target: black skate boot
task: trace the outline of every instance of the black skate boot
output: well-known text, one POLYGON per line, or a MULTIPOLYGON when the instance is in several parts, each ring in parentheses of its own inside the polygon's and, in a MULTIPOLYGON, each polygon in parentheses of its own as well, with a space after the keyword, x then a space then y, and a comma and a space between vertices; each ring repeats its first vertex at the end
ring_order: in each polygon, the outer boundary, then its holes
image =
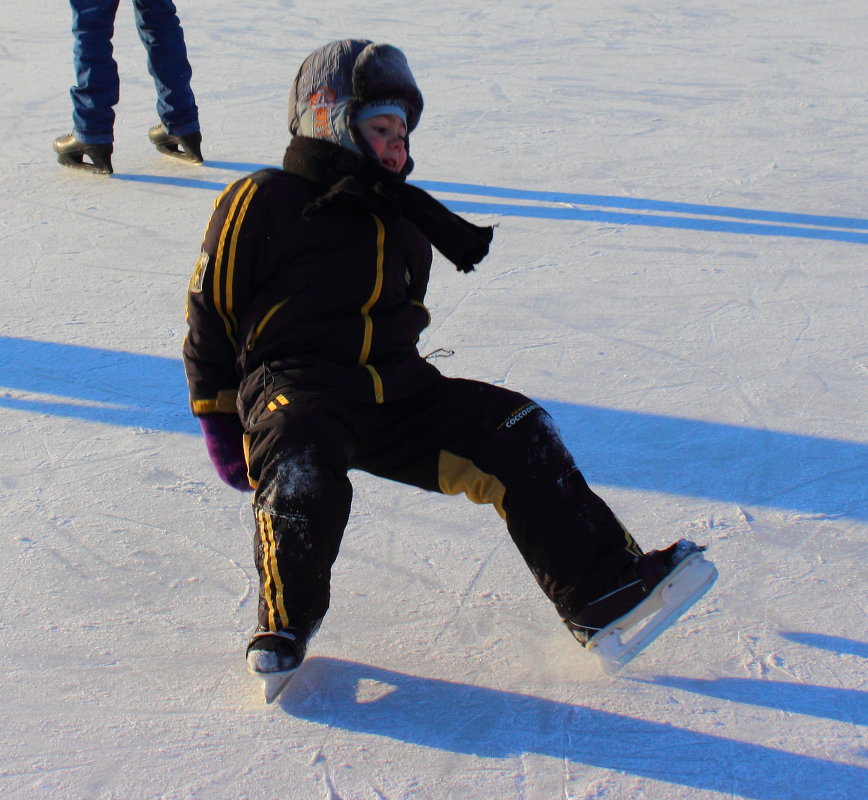
POLYGON ((297 632, 288 630, 278 631, 271 631, 260 629, 253 636, 248 645, 246 658, 248 669, 252 674, 263 675, 291 672, 298 668, 304 658, 306 646, 304 640, 297 632))
POLYGON ((56 138, 53 143, 53 149, 58 155, 57 162, 66 167, 99 174, 113 174, 111 159, 113 148, 113 143, 95 144, 87 144, 79 141, 74 134, 70 133, 56 138), (91 161, 84 161, 85 156, 91 161))
POLYGON ((204 163, 201 148, 202 137, 199 131, 180 136, 170 134, 162 123, 157 123, 148 132, 149 139, 161 154, 198 164, 204 163))
POLYGON ((295 630, 270 631, 260 628, 255 632, 248 645, 246 659, 248 671, 263 681, 264 696, 266 703, 271 703, 279 696, 303 661, 305 655, 307 638, 295 630))
POLYGON ((617 577, 607 592, 564 621, 577 640, 597 657, 604 672, 614 672, 638 654, 706 593, 717 578, 716 567, 701 555, 705 549, 688 540, 680 540, 662 551, 652 551, 638 558, 617 577), (621 637, 628 633, 632 636, 625 641, 621 637))

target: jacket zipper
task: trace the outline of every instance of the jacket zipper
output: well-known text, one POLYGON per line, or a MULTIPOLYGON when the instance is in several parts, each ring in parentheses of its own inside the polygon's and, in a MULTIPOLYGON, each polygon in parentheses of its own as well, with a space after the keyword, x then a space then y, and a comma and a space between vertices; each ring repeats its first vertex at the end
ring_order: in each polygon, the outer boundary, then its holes
POLYGON ((272 318, 291 298, 288 297, 271 307, 254 329, 247 343, 246 348, 248 352, 252 351, 257 341, 263 330, 272 318))

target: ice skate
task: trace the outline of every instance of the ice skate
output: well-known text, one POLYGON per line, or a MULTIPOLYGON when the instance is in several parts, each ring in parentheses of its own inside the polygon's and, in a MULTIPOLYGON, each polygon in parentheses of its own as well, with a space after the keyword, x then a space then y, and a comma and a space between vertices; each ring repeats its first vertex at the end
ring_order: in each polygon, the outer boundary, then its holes
POLYGON ((111 159, 113 148, 113 143, 89 144, 79 141, 74 134, 70 133, 56 138, 53 143, 53 149, 58 155, 58 163, 67 167, 97 174, 113 174, 111 159))
POLYGON ((148 132, 149 139, 155 146, 159 152, 165 155, 198 164, 204 163, 201 148, 202 136, 198 131, 178 136, 170 134, 162 123, 157 123, 148 132))
POLYGON ((264 700, 268 705, 275 701, 288 684, 301 664, 305 655, 306 645, 304 641, 297 633, 290 631, 271 631, 260 629, 253 636, 248 646, 246 658, 248 671, 263 681, 264 700))
POLYGON ((703 557, 704 548, 686 540, 680 540, 664 550, 650 552, 637 559, 616 581, 610 591, 591 603, 565 622, 577 640, 596 656, 603 672, 613 674, 643 650, 707 592, 718 576, 714 565, 703 557))

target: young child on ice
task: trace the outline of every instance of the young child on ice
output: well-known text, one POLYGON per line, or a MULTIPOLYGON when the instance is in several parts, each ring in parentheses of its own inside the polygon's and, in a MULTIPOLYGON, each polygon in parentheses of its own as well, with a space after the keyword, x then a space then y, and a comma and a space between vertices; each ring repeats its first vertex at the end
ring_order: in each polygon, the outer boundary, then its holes
POLYGON ((293 136, 281 169, 264 169, 230 185, 217 200, 188 291, 189 331, 183 351, 193 412, 200 420, 212 461, 222 479, 238 489, 254 488, 255 560, 260 580, 258 627, 247 648, 248 669, 261 676, 285 674, 300 666, 308 641, 328 610, 331 571, 350 512, 352 490, 347 471, 355 468, 388 479, 493 505, 539 584, 579 643, 599 650, 612 631, 609 658, 626 661, 700 596, 717 574, 696 545, 685 541, 645 555, 604 502, 590 490, 547 412, 527 396, 480 382, 445 377, 416 351, 417 339, 430 320, 424 301, 434 246, 464 273, 486 256, 493 229, 472 225, 405 180, 412 168, 408 136, 418 124, 424 101, 401 51, 389 45, 350 39, 325 45, 305 59, 290 91, 289 127, 293 136), (662 607, 641 641, 623 646, 617 633, 662 607))

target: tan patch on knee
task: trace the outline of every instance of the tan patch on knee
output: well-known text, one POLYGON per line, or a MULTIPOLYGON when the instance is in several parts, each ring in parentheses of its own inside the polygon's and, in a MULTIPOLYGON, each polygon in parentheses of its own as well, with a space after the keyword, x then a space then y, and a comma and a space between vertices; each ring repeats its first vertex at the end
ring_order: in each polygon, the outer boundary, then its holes
POLYGON ((440 489, 444 494, 453 495, 463 493, 473 502, 479 504, 492 504, 501 518, 506 518, 503 503, 505 488, 498 478, 482 471, 470 460, 442 450, 439 457, 438 478, 440 489))

